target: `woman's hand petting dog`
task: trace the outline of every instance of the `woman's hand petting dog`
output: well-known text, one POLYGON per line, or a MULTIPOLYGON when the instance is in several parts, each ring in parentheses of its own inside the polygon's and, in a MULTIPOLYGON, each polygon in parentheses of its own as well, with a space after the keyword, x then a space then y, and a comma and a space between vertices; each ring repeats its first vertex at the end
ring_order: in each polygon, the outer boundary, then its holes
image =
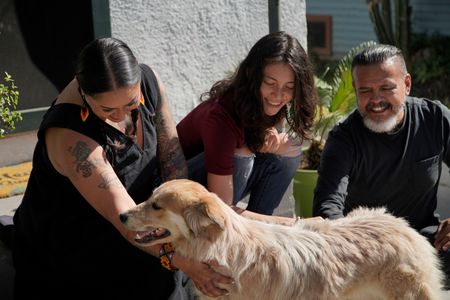
POLYGON ((288 226, 292 226, 296 223, 297 219, 296 218, 286 217, 274 215, 268 215, 258 214, 241 208, 237 206, 231 206, 232 209, 237 213, 249 219, 260 221, 268 223, 284 225, 288 226))
POLYGON ((286 217, 280 216, 271 215, 269 218, 272 218, 268 221, 271 223, 273 223, 288 226, 292 226, 297 222, 297 218, 286 217))
POLYGON ((198 290, 199 290, 204 294, 210 297, 217 297, 226 295, 230 292, 227 289, 221 288, 219 286, 232 288, 234 281, 232 278, 225 276, 213 269, 220 269, 220 265, 215 261, 201 262, 195 260, 187 259, 178 255, 174 255, 174 265, 185 273, 194 283, 198 290))
POLYGON ((442 251, 448 251, 450 247, 450 218, 448 218, 441 222, 438 228, 437 233, 435 237, 435 246, 437 250, 442 251))
POLYGON ((274 220, 275 221, 271 223, 275 223, 288 226, 293 226, 297 223, 302 220, 305 222, 306 221, 308 222, 323 221, 323 218, 321 217, 312 217, 304 219, 303 219, 299 217, 292 218, 288 217, 276 216, 271 216, 274 220))

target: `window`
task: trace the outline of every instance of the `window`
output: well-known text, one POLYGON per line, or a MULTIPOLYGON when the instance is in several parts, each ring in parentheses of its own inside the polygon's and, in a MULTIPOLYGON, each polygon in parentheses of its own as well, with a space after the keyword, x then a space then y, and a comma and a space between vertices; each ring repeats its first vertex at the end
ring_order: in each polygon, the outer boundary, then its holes
POLYGON ((331 56, 331 28, 332 16, 306 15, 307 23, 308 47, 318 54, 322 56, 331 56))

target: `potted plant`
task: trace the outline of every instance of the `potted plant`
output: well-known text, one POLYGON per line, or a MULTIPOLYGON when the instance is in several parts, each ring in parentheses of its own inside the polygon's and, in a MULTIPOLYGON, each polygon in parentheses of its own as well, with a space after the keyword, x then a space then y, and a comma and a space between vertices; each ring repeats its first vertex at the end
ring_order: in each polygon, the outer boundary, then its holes
POLYGON ((317 170, 328 133, 336 124, 350 114, 356 107, 356 98, 352 84, 351 64, 354 56, 365 48, 376 43, 371 41, 365 42, 353 48, 339 61, 337 66, 330 81, 323 80, 328 70, 320 77, 314 77, 319 99, 316 120, 312 130, 311 139, 308 146, 303 149, 303 153, 302 162, 294 177, 293 192, 295 200, 295 211, 297 216, 306 217, 311 217, 314 190, 317 180, 317 170))
POLYGON ((5 71, 4 83, 0 83, 0 138, 2 138, 9 132, 15 129, 15 122, 22 120, 22 116, 19 112, 15 111, 18 103, 19 97, 19 93, 18 88, 15 84, 11 76, 5 71))

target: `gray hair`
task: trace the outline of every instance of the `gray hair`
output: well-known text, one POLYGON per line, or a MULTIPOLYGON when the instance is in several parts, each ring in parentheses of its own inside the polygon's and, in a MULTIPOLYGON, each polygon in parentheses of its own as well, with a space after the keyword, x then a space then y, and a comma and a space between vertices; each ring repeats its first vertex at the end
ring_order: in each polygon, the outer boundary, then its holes
POLYGON ((352 72, 356 66, 361 65, 379 64, 384 62, 392 58, 396 60, 400 65, 402 69, 405 74, 407 73, 407 69, 404 57, 401 50, 395 46, 382 44, 378 44, 373 46, 368 47, 359 53, 355 55, 352 61, 352 66, 351 68, 352 72))

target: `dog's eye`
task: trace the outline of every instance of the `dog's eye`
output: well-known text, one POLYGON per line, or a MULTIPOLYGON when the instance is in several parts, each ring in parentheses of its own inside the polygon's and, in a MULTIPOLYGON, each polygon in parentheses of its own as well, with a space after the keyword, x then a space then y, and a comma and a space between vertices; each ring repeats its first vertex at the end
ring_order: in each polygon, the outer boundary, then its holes
POLYGON ((155 203, 152 203, 152 208, 156 210, 160 210, 162 208, 160 207, 155 203))

